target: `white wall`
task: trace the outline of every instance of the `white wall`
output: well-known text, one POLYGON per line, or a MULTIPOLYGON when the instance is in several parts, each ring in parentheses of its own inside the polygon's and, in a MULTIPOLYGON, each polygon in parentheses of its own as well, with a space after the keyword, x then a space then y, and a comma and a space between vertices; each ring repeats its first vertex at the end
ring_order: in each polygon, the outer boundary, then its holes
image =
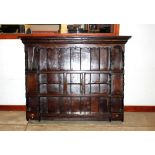
MULTIPOLYGON (((155 105, 155 95, 154 91, 155 87, 155 25, 143 25, 125 24, 121 24, 120 31, 120 35, 129 35, 133 37, 126 43, 125 62, 125 100, 125 105, 155 105)), ((24 47, 20 40, 0 40, 0 104, 14 104, 25 105, 25 84, 24 51, 24 47)))
POLYGON ((8 105, 15 104, 22 105, 26 103, 25 98, 25 62, 24 47, 22 43, 19 39, 11 39, 7 40, 0 40, 0 104, 8 105))
POLYGON ((128 42, 126 45, 125 62, 125 99, 124 101, 126 105, 155 105, 155 25, 148 25, 140 24, 142 25, 126 24, 121 24, 120 31, 120 35, 131 35, 132 37, 128 42))

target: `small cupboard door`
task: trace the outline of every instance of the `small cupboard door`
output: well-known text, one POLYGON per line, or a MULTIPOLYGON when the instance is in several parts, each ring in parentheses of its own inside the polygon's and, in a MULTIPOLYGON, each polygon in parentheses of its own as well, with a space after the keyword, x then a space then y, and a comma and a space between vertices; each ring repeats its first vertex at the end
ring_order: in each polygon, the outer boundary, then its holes
POLYGON ((26 92, 27 94, 31 94, 36 95, 38 90, 38 85, 37 74, 33 73, 30 73, 26 75, 26 92))
POLYGON ((111 70, 114 71, 122 71, 124 68, 124 53, 122 52, 124 52, 121 46, 114 46, 111 51, 111 70))
POLYGON ((51 73, 47 74, 43 73, 44 74, 39 74, 39 92, 42 96, 43 94, 46 95, 60 95, 64 93, 64 81, 63 74, 61 73, 51 73))
POLYGON ((87 96, 89 94, 94 95, 92 94, 96 95, 94 94, 99 95, 109 95, 110 91, 110 78, 109 74, 99 73, 86 73, 84 77, 84 91, 87 96))
POLYGON ((111 98, 111 112, 114 113, 121 113, 123 110, 123 98, 121 97, 115 97, 111 98))
POLYGON ((115 74, 112 74, 111 79, 111 95, 123 95, 123 90, 124 92, 123 87, 123 74, 117 74, 119 73, 115 74))

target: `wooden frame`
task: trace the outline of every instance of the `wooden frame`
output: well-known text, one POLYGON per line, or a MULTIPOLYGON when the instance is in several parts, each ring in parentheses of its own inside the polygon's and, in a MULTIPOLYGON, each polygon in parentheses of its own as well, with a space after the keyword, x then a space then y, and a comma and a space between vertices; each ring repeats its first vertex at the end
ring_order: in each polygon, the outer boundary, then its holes
MULTIPOLYGON (((102 34, 108 35, 109 34, 114 36, 117 35, 115 36, 119 35, 119 24, 111 24, 111 28, 113 26, 112 30, 113 28, 112 32, 108 33, 104 33, 102 34)), ((88 31, 89 29, 89 25, 91 24, 88 24, 88 31)), ((96 24, 99 25, 101 24, 96 24)), ((89 30, 88 33, 90 32, 89 30)))
MULTIPOLYGON (((88 27, 88 33, 85 34, 95 34, 99 35, 112 36, 118 36, 119 34, 119 27, 120 29, 119 24, 110 24, 113 25, 113 32, 107 33, 91 33, 89 30, 89 25, 91 24, 83 24, 87 26, 85 27, 88 27)), ((33 31, 32 29, 32 33, 54 33, 52 32, 59 33, 68 33, 67 28, 67 24, 48 24, 51 25, 59 25, 59 31, 33 31)), ((39 25, 43 25, 45 24, 41 24, 39 25)), ((82 33, 80 34, 84 34, 86 33, 82 33)), ((32 25, 37 25, 35 24, 34 24, 32 25)), ((96 25, 101 25, 99 24, 98 24, 96 25)), ((30 26, 31 28, 31 25, 30 26)))
MULTIPOLYGON (((61 24, 59 32, 50 32, 49 34, 49 31, 43 31, 39 33, 37 32, 31 34, 19 33, 1 33, 0 35, 0 39, 19 39, 20 37, 27 36, 27 37, 34 36, 39 36, 41 37, 46 36, 50 36, 48 37, 53 36, 119 36, 119 29, 120 25, 118 24, 114 24, 114 28, 113 33, 67 33, 67 25, 63 24, 61 24)), ((30 23, 29 25, 25 25, 25 29, 26 31, 29 27, 30 29, 30 23)))
MULTIPOLYGON (((120 28, 119 24, 110 24, 113 25, 113 31, 109 33, 105 33, 95 32, 91 32, 89 28, 89 26, 92 24, 83 24, 85 25, 84 28, 85 26, 88 31, 87 33, 77 33, 82 35, 86 34, 90 34, 94 35, 92 34, 96 35, 109 36, 118 36, 119 34, 119 28, 120 28)), ((67 25, 62 24, 61 27, 61 28, 62 31, 60 32, 64 33, 68 33, 67 30, 67 25)), ((97 26, 101 24, 96 24, 97 26)))

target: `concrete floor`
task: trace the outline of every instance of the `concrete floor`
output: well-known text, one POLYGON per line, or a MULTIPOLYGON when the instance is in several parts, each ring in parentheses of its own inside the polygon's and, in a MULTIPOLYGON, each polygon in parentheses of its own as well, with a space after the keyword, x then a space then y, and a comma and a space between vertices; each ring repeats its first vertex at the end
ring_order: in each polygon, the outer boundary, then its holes
POLYGON ((27 122, 25 118, 25 112, 19 111, 0 111, 0 131, 155 131, 155 112, 126 112, 125 114, 125 118, 124 122, 120 122, 90 121, 40 121, 42 122, 35 121, 31 121, 27 122))

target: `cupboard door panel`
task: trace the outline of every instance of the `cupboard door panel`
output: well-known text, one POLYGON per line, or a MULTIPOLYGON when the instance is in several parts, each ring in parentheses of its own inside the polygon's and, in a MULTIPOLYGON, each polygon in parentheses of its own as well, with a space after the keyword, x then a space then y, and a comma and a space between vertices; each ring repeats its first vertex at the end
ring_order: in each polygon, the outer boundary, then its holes
POLYGON ((60 109, 60 113, 66 114, 70 114, 71 112, 71 102, 70 97, 61 97, 63 98, 59 98, 60 109))
POLYGON ((74 84, 80 84, 81 80, 81 75, 79 74, 67 74, 67 83, 74 84))
POLYGON ((100 83, 100 74, 91 74, 91 83, 100 83))
POLYGON ((111 112, 122 112, 123 110, 123 98, 111 98, 111 112))
POLYGON ((59 84, 40 84, 40 94, 49 94, 58 95, 63 94, 63 85, 59 84))
POLYGON ((114 95, 123 95, 123 75, 119 74, 113 74, 111 77, 111 94, 114 95))
POLYGON ((109 112, 109 102, 108 98, 100 97, 99 104, 99 112, 105 113, 103 112, 109 112))
POLYGON ((85 74, 85 94, 101 94, 108 95, 110 90, 109 83, 109 74, 102 74, 98 73, 100 74, 85 74))
POLYGON ((86 48, 82 48, 81 51, 81 70, 90 70, 90 49, 86 48))
POLYGON ((80 59, 81 55, 80 52, 80 48, 71 48, 71 70, 80 70, 81 68, 81 63, 80 61, 81 57, 80 59))
POLYGON ((39 70, 42 71, 46 71, 47 69, 47 50, 44 48, 40 48, 39 51, 39 55, 40 53, 39 58, 39 70))
POLYGON ((71 110, 72 114, 80 114, 80 97, 71 97, 71 110))
POLYGON ((50 70, 59 70, 59 49, 53 48, 48 48, 47 51, 47 69, 50 70))
POLYGON ((63 94, 63 85, 59 84, 48 84, 47 86, 47 90, 48 94, 58 95, 59 94, 63 94))
POLYGON ((26 54, 25 52, 26 56, 26 61, 25 59, 26 63, 26 67, 25 65, 26 69, 27 70, 32 71, 36 71, 38 68, 38 64, 39 58, 38 53, 36 48, 32 46, 28 46, 26 49, 26 54))
POLYGON ((70 49, 66 48, 67 49, 63 48, 61 50, 60 48, 59 57, 59 66, 60 70, 70 70, 70 49))
POLYGON ((48 113, 48 106, 47 97, 40 97, 40 113, 48 113))
POLYGON ((52 73, 54 74, 47 74, 47 80, 48 84, 63 84, 63 74, 59 74, 55 73, 56 74, 52 73))
POLYGON ((91 101, 89 97, 82 97, 81 99, 81 103, 80 108, 81 114, 85 114, 90 113, 91 109, 90 104, 91 106, 90 101, 91 101))
POLYGON ((100 92, 100 85, 98 84, 91 84, 91 94, 99 94, 100 92))
POLYGON ((91 97, 91 112, 98 112, 96 113, 101 112, 99 113, 109 112, 109 103, 108 98, 102 97, 91 97))
POLYGON ((38 112, 39 110, 39 102, 37 97, 28 97, 26 98, 27 100, 26 99, 27 105, 27 109, 26 110, 30 112, 38 112))
POLYGON ((40 84, 47 83, 47 74, 40 74, 39 77, 39 82, 40 84))
POLYGON ((99 112, 99 97, 91 97, 91 112, 99 112))
POLYGON ((100 74, 100 83, 109 83, 109 74, 100 74))
POLYGON ((90 57, 91 65, 91 70, 99 70, 100 64, 99 58, 100 56, 99 52, 99 48, 91 48, 90 52, 91 58, 90 57))
POLYGON ((111 52, 111 69, 117 71, 121 71, 123 68, 123 51, 121 46, 117 46, 113 47, 113 48, 111 52))
POLYGON ((81 74, 67 74, 67 92, 68 94, 77 95, 81 94, 81 74))
POLYGON ((100 70, 109 70, 110 64, 110 55, 109 57, 110 53, 110 48, 106 47, 108 48, 104 47, 101 47, 100 50, 100 70))
POLYGON ((60 108, 59 99, 58 97, 48 97, 47 104, 48 102, 48 112, 51 113, 59 113, 60 112, 60 108))
POLYGON ((110 94, 109 93, 109 85, 107 84, 100 84, 100 93, 106 95, 110 94))
POLYGON ((37 74, 27 74, 26 77, 26 82, 27 88, 26 89, 27 93, 30 93, 28 94, 32 93, 36 93, 37 91, 37 74))
POLYGON ((46 94, 47 92, 47 84, 40 84, 40 94, 46 94))

